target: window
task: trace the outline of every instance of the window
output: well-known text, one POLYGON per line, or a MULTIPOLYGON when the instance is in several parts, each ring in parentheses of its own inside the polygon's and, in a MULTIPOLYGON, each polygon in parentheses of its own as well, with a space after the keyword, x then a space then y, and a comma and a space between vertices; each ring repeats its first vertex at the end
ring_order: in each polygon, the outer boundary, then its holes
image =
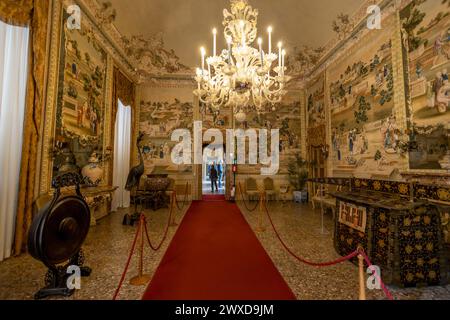
POLYGON ((29 32, 28 28, 11 26, 0 21, 0 177, 2 177, 0 184, 0 262, 11 255, 14 233, 19 185, 21 158, 23 130, 25 107, 28 61, 28 52, 29 32))

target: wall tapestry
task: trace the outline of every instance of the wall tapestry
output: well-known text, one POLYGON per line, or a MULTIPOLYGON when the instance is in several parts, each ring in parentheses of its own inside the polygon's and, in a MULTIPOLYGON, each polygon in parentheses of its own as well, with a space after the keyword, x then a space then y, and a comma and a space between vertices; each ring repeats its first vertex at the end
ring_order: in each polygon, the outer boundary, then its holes
POLYGON ((415 0, 401 12, 404 51, 408 59, 405 64, 407 72, 406 76, 410 81, 408 96, 409 111, 410 145, 409 155, 410 163, 410 169, 425 169, 450 170, 450 84, 448 80, 448 71, 450 67, 450 4, 439 0, 415 0))
POLYGON ((61 155, 56 157, 54 163, 54 174, 69 165, 74 165, 79 168, 83 168, 88 162, 94 152, 100 157, 103 153, 103 144, 105 101, 107 54, 100 46, 94 35, 93 31, 87 24, 83 24, 80 30, 67 30, 67 14, 63 14, 62 25, 59 70, 55 141, 56 146, 64 150, 61 155))
POLYGON ((193 125, 193 105, 192 101, 187 101, 183 102, 175 98, 173 101, 153 101, 143 100, 140 105, 141 109, 140 114, 140 130, 147 135, 143 143, 145 146, 145 161, 146 173, 190 174, 192 174, 192 165, 174 165, 171 160, 171 152, 173 148, 177 143, 171 141, 172 132, 177 129, 189 129, 192 133, 193 125))
POLYGON ((394 80, 391 49, 390 30, 386 22, 383 32, 372 32, 362 39, 342 58, 329 70, 330 80, 330 104, 332 145, 330 155, 332 156, 333 170, 342 174, 355 175, 364 175, 368 172, 388 176, 399 162, 405 150, 404 134, 398 128, 394 110, 394 80))
MULTIPOLYGON (((280 139, 280 169, 278 174, 287 174, 288 164, 295 156, 301 152, 300 147, 300 106, 299 95, 297 91, 288 92, 283 101, 275 106, 276 110, 265 113, 247 113, 246 120, 241 123, 236 123, 236 128, 245 130, 250 129, 267 129, 269 134, 271 129, 279 129, 280 139)), ((239 174, 260 174, 261 164, 256 165, 243 165, 239 166, 239 174)), ((268 142, 268 152, 270 152, 270 142, 268 142)), ((248 163, 248 155, 247 160, 248 163)))

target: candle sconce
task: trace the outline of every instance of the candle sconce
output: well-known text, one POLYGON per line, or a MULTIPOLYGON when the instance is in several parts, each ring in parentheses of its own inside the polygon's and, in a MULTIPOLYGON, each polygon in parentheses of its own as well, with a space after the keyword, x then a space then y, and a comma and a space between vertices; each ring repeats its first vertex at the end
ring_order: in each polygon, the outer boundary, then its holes
POLYGON ((50 158, 54 160, 54 159, 63 154, 64 146, 64 142, 63 142, 59 140, 54 141, 54 139, 51 139, 49 143, 49 144, 51 147, 49 149, 49 154, 50 158))

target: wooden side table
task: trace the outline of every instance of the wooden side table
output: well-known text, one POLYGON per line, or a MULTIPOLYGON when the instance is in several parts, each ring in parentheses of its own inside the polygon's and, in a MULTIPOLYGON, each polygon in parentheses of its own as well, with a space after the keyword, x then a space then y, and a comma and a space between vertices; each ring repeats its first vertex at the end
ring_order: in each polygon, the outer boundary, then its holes
POLYGON ((95 226, 98 220, 106 216, 110 213, 112 197, 114 193, 119 187, 113 186, 100 186, 96 187, 82 187, 81 192, 85 198, 88 205, 89 205, 91 212, 91 226, 95 226))
MULTIPOLYGON (((106 216, 110 213, 111 208, 111 204, 113 193, 119 188, 114 186, 100 186, 96 187, 82 187, 81 192, 85 199, 90 209, 91 217, 91 226, 95 226, 98 220, 106 216)), ((36 208, 38 210, 52 199, 53 195, 53 191, 52 193, 41 195, 35 202, 36 208)), ((66 188, 61 190, 63 196, 66 195, 70 195, 75 193, 75 190, 72 188, 66 188)))

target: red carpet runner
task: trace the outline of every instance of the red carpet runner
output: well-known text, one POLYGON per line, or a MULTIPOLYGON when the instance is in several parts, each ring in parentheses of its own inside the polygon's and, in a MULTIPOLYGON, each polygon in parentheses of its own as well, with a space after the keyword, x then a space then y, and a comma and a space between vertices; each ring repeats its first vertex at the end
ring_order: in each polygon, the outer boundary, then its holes
POLYGON ((187 213, 172 241, 143 297, 144 300, 292 300, 296 298, 278 271, 248 224, 237 206, 215 197, 207 197, 202 201, 194 201, 187 213))

